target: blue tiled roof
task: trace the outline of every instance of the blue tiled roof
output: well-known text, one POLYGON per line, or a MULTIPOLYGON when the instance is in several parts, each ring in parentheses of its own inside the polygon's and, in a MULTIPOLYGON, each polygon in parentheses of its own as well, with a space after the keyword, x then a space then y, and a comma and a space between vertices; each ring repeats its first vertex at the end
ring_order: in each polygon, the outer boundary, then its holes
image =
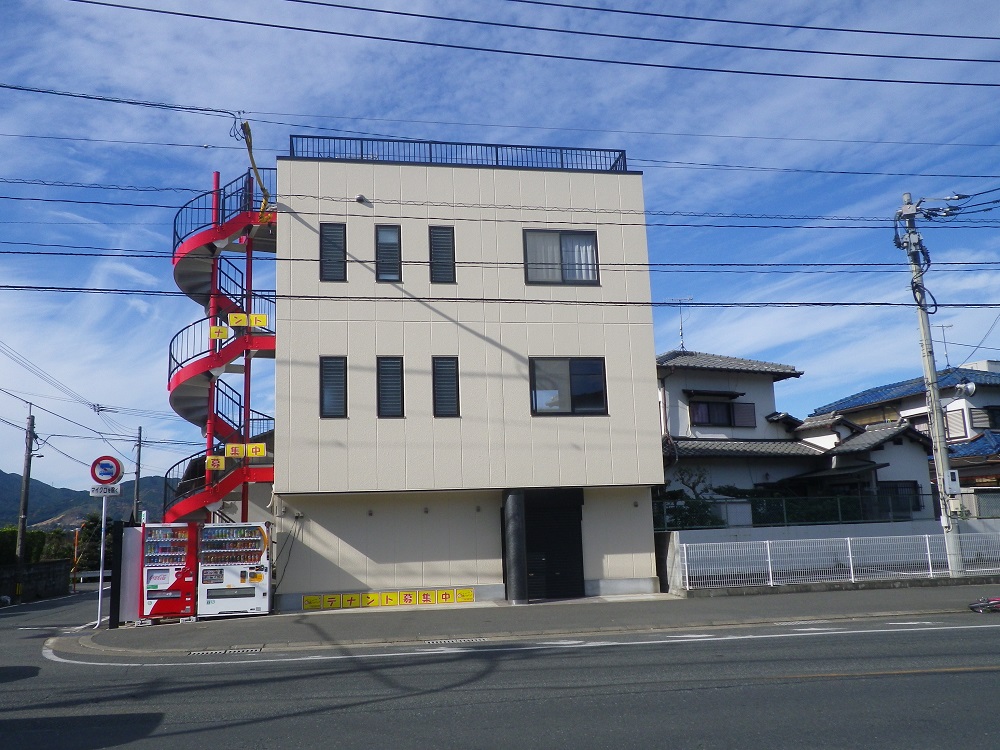
MULTIPOLYGON (((837 412, 844 412, 859 408, 896 400, 924 393, 924 379, 920 377, 869 389, 817 408, 809 416, 814 416, 837 412)), ((1000 386, 1000 373, 960 368, 954 368, 937 372, 939 390, 953 387, 963 380, 982 386, 1000 386)))
POLYGON ((975 439, 962 443, 949 445, 949 454, 951 458, 969 458, 982 457, 1000 454, 1000 431, 986 430, 975 439))

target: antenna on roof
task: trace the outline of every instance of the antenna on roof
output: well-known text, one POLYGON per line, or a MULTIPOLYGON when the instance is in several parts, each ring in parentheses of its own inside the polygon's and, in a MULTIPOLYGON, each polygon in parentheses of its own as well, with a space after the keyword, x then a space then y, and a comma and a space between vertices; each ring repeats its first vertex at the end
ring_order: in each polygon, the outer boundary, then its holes
POLYGON ((683 303, 693 301, 693 297, 687 297, 685 298, 672 298, 667 302, 677 303, 678 307, 679 323, 679 336, 680 340, 679 347, 679 351, 685 351, 684 336, 684 330, 683 326, 684 322, 683 307, 683 303))

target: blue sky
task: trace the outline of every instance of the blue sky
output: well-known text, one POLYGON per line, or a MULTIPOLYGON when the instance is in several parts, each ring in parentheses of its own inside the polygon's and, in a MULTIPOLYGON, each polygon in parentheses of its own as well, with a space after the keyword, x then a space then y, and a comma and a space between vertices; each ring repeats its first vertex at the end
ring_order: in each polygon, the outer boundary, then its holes
MULTIPOLYGON (((914 308, 847 303, 911 302, 905 257, 893 244, 891 220, 905 192, 930 199, 1000 188, 998 95, 1000 16, 993 2, 774 2, 579 0, 574 8, 506 0, 356 0, 361 10, 284 0, 131 0, 95 4, 65 0, 7 0, 0 72, 0 313, 8 322, 0 336, 0 391, 0 471, 20 474, 29 401, 44 441, 31 476, 56 486, 87 488, 90 461, 107 452, 119 454, 133 470, 135 430, 144 427, 143 474, 161 473, 200 446, 199 430, 170 415, 166 390, 167 349, 173 334, 202 315, 186 297, 83 293, 79 289, 175 291, 169 258, 175 209, 210 185, 213 170, 228 182, 248 167, 244 146, 231 137, 232 118, 21 90, 27 88, 246 113, 259 165, 272 166, 293 133, 624 148, 632 168, 644 171, 650 261, 664 265, 651 274, 654 301, 687 303, 655 312, 657 351, 677 348, 680 317, 688 349, 792 364, 805 376, 777 385, 778 408, 799 416, 860 389, 920 375, 918 331, 914 308), (269 27, 109 7, 123 5, 243 20, 269 27), (375 9, 509 24, 504 27, 377 13, 375 9), (536 55, 510 55, 453 46, 519 51, 536 55), (333 31, 354 36, 312 33, 277 26, 333 31), (885 80, 948 82, 953 85, 904 84, 885 80), (509 26, 573 30, 574 35, 509 26), (753 268, 734 264, 793 264, 753 268)), ((978 213, 967 223, 920 224, 934 263, 926 284, 942 304, 995 303, 1000 240, 992 213, 978 213)), ((999 308, 943 307, 932 319, 939 365, 952 364, 1000 357, 999 308)))

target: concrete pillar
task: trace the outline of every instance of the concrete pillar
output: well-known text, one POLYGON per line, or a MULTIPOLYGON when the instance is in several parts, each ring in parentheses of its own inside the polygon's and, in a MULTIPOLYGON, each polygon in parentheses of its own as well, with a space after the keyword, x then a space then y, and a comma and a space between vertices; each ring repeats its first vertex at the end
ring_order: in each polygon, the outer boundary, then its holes
POLYGON ((528 579, 526 545, 525 498, 524 489, 508 489, 503 494, 504 554, 506 573, 506 593, 508 602, 512 604, 528 604, 528 579))

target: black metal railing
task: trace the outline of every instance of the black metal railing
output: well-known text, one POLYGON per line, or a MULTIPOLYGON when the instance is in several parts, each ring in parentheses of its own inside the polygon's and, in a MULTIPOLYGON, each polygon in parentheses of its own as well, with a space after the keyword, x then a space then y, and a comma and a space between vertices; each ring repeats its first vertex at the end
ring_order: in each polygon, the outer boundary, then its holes
POLYGON ((614 172, 627 172, 626 151, 606 149, 532 146, 382 139, 368 139, 291 135, 289 152, 291 157, 348 161, 366 161, 431 165, 483 166, 531 169, 614 172))
MULTIPOLYGON (((206 451, 202 450, 181 460, 167 470, 164 479, 163 509, 165 514, 173 507, 185 499, 203 491, 207 488, 206 475, 206 451)), ((252 412, 251 423, 251 441, 273 444, 274 418, 257 412, 252 412)), ((242 466, 242 460, 229 460, 224 471, 214 473, 213 481, 217 483, 242 466)), ((265 456, 248 460, 250 464, 269 464, 273 458, 265 456)), ((221 452, 223 446, 219 444, 215 449, 221 452)))
MULTIPOLYGON (((178 370, 191 362, 211 354, 213 350, 210 337, 210 327, 221 323, 213 318, 207 317, 198 320, 182 329, 173 337, 169 345, 168 382, 178 370)), ((264 335, 274 335, 273 323, 275 312, 275 299, 271 295, 255 295, 251 299, 252 312, 267 315, 268 325, 257 330, 264 335)), ((248 331, 243 328, 231 328, 228 338, 218 340, 218 347, 222 348, 234 339, 248 331)))
MULTIPOLYGON (((180 208, 174 219, 174 249, 190 236, 217 223, 222 224, 240 213, 258 210, 264 196, 254 178, 252 171, 248 171, 220 188, 218 192, 211 190, 196 197, 180 208)), ((259 169, 262 181, 271 196, 275 195, 277 179, 276 169, 259 169)))
POLYGON ((914 512, 933 505, 933 497, 929 495, 889 495, 873 493, 857 495, 814 497, 763 497, 744 499, 713 498, 700 504, 704 512, 693 515, 684 500, 653 500, 654 530, 661 531, 702 528, 797 526, 882 522, 897 522, 913 520, 914 512))

